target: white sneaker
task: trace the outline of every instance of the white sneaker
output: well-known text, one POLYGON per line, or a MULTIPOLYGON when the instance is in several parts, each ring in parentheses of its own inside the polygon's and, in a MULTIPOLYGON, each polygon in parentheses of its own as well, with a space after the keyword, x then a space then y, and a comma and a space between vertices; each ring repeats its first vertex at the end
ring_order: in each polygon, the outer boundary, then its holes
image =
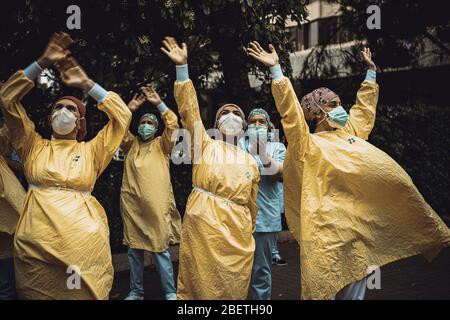
POLYGON ((171 293, 166 295, 166 300, 177 300, 177 298, 176 293, 171 293))
POLYGON ((144 300, 144 297, 140 295, 137 295, 133 293, 131 293, 123 300, 144 300))

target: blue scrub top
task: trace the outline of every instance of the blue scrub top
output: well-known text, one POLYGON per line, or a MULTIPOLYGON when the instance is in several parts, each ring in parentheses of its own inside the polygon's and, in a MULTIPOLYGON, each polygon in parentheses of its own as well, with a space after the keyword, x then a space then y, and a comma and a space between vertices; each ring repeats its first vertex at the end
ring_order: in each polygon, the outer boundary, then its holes
MULTIPOLYGON (((275 181, 271 175, 261 175, 259 185, 259 190, 256 202, 259 208, 256 218, 256 232, 277 232, 282 231, 281 214, 284 207, 283 200, 283 183, 280 181, 275 181)), ((271 158, 280 163, 283 163, 285 158, 286 148, 281 142, 267 142, 267 146, 266 149, 271 158)), ((248 152, 248 139, 243 138, 239 142, 239 146, 248 152)), ((261 169, 263 165, 258 155, 253 155, 261 169)))

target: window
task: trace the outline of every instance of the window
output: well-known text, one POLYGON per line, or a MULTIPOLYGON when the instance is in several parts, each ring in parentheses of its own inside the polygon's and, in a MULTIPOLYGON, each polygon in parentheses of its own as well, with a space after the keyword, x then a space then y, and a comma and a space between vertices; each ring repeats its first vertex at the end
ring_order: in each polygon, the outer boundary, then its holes
POLYGON ((338 42, 339 37, 338 22, 338 18, 336 17, 329 17, 331 18, 327 18, 319 20, 319 31, 318 29, 319 35, 318 42, 320 45, 337 44, 338 42))
POLYGON ((298 51, 304 50, 319 45, 326 45, 343 43, 351 41, 355 38, 351 31, 345 29, 340 27, 340 17, 330 17, 327 18, 316 20, 312 22, 289 28, 290 36, 289 40, 292 44, 295 50, 298 51))

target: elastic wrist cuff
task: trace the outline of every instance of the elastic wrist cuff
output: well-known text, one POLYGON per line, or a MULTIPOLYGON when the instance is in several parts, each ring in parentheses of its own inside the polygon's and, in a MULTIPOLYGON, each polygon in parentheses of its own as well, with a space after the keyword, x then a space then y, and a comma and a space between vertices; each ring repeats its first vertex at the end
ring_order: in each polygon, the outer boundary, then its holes
POLYGON ((33 81, 40 75, 43 71, 42 67, 35 61, 24 70, 24 73, 27 78, 33 81))
POLYGON ((365 80, 371 82, 376 83, 376 71, 369 69, 368 71, 367 69, 365 80))
POLYGON ((165 113, 168 109, 167 105, 162 101, 157 107, 157 108, 161 114, 165 113))
POLYGON ((183 82, 189 79, 188 64, 183 64, 185 65, 177 65, 176 68, 176 75, 177 81, 183 82))
POLYGON ((273 66, 270 68, 271 76, 273 80, 280 80, 284 77, 280 64, 276 64, 278 65, 273 66))
POLYGON ((108 94, 108 92, 102 87, 98 84, 97 83, 89 90, 88 94, 99 103, 103 102, 106 98, 108 94))

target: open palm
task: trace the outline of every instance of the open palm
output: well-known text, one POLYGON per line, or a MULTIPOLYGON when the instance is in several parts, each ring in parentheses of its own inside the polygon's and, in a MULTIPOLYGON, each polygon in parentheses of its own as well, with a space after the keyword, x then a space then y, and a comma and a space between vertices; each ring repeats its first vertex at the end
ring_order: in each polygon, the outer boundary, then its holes
POLYGON ((70 57, 56 63, 56 67, 60 73, 60 77, 64 84, 71 87, 76 87, 81 88, 83 84, 84 84, 90 79, 85 72, 74 58, 70 57))
POLYGON ((361 51, 361 55, 368 68, 372 70, 376 71, 376 66, 372 59, 372 54, 370 48, 366 47, 361 51))
POLYGON ((145 96, 147 101, 150 103, 155 106, 158 106, 162 101, 159 95, 153 87, 149 86, 142 88, 142 91, 145 96))
POLYGON ((183 42, 181 48, 173 37, 165 37, 163 41, 163 47, 161 47, 161 50, 177 65, 182 65, 187 64, 188 53, 187 49, 187 45, 183 42))
POLYGON ((75 41, 67 33, 61 32, 55 32, 52 36, 44 52, 38 61, 42 64, 42 67, 48 67, 61 60, 67 57, 70 53, 68 47, 75 41))
POLYGON ((131 112, 134 112, 139 109, 146 100, 146 98, 144 94, 140 93, 136 93, 128 104, 128 106, 131 112))
POLYGON ((257 41, 251 41, 249 47, 245 49, 247 53, 256 60, 262 63, 266 66, 271 67, 277 65, 279 62, 279 58, 272 44, 269 44, 269 50, 270 52, 265 51, 260 45, 257 41))

